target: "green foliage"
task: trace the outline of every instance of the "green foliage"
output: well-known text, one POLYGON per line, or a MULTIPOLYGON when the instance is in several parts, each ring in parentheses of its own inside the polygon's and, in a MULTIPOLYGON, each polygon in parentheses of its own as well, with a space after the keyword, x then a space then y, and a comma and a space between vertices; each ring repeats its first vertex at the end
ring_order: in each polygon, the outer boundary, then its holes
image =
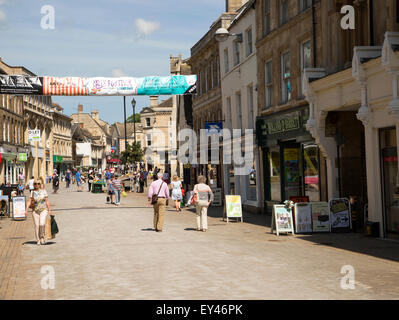
POLYGON ((132 145, 128 145, 127 150, 123 151, 121 155, 121 160, 123 164, 131 164, 142 161, 143 160, 144 152, 141 147, 141 146, 140 142, 133 142, 132 145))
MULTIPOLYGON (((140 123, 141 121, 140 114, 136 113, 135 116, 135 123, 140 123)), ((126 123, 134 123, 133 115, 132 115, 128 117, 126 121, 128 122, 126 123)))

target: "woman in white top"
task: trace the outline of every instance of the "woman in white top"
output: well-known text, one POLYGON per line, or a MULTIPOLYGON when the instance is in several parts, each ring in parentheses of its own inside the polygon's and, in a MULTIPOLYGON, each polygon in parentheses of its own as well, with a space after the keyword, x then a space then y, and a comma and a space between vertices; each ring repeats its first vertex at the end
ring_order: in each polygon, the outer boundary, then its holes
POLYGON ((197 201, 195 202, 197 218, 197 231, 201 231, 206 232, 208 228, 207 221, 207 210, 214 197, 213 193, 210 187, 205 184, 206 180, 205 176, 198 176, 198 184, 195 185, 193 192, 197 197, 197 201))
POLYGON ((34 189, 31 194, 30 203, 28 202, 25 215, 27 215, 28 209, 32 207, 32 214, 35 226, 35 234, 37 242, 37 245, 46 244, 46 238, 45 231, 46 221, 48 213, 52 214, 50 207, 46 190, 42 189, 42 181, 38 178, 34 183, 34 189))
POLYGON ((175 207, 177 212, 181 211, 180 203, 182 199, 182 194, 181 187, 182 189, 182 184, 177 175, 174 175, 172 179, 172 181, 170 185, 170 189, 172 190, 172 194, 171 197, 173 201, 174 199, 175 207))

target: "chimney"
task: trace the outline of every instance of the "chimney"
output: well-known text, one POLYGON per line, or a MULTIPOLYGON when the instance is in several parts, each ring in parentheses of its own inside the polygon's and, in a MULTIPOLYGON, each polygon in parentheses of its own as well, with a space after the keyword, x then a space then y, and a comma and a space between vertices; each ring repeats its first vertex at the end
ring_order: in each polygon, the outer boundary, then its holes
POLYGON ((153 107, 157 107, 158 105, 158 96, 150 96, 150 105, 151 109, 153 107))
POLYGON ((97 110, 93 110, 91 113, 92 118, 96 120, 99 120, 99 111, 97 110))
POLYGON ((246 0, 226 0, 226 12, 234 12, 238 10, 238 9, 242 7, 242 5, 246 3, 248 1, 246 0))
POLYGON ((78 106, 78 113, 83 113, 83 106, 84 105, 80 104, 78 106))

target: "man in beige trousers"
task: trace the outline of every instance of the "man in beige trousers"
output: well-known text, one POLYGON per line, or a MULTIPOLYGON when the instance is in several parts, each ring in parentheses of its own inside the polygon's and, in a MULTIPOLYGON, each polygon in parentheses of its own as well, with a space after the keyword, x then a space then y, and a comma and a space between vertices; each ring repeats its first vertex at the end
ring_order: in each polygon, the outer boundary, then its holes
POLYGON ((164 220, 165 208, 168 204, 169 196, 169 192, 168 185, 162 180, 163 174, 158 172, 157 176, 157 180, 151 183, 148 192, 148 201, 151 206, 152 195, 158 195, 158 199, 157 203, 153 205, 154 211, 154 228, 156 232, 162 232, 164 220))

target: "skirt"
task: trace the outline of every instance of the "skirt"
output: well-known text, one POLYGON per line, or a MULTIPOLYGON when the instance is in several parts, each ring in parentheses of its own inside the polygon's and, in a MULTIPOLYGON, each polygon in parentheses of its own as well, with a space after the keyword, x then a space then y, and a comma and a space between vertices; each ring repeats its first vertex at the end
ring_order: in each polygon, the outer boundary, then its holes
POLYGON ((173 189, 172 192, 172 200, 177 201, 181 201, 182 199, 182 194, 180 189, 173 189))

